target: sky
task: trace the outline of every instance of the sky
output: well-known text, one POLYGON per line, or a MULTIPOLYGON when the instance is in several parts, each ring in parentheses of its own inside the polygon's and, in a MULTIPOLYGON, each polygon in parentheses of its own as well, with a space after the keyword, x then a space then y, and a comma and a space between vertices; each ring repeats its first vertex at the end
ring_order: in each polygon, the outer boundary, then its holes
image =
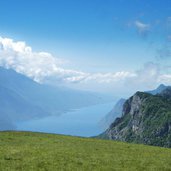
POLYGON ((31 0, 27 1, 19 0, 7 0, 1 1, 0 10, 0 66, 7 68, 11 68, 41 83, 56 85, 64 85, 72 88, 110 93, 120 96, 129 95, 138 90, 142 91, 152 89, 162 83, 169 85, 171 84, 171 0, 152 0, 148 1, 144 0, 82 0, 31 0))

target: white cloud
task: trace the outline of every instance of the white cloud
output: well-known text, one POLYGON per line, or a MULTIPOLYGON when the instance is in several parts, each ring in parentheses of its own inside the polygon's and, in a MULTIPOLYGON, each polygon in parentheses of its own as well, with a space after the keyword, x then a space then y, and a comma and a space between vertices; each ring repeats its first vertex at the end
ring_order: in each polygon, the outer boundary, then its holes
POLYGON ((39 82, 42 82, 44 78, 49 76, 53 74, 55 72, 61 72, 61 69, 57 67, 61 62, 62 61, 58 59, 53 57, 50 53, 42 52, 33 52, 31 47, 27 46, 25 42, 14 42, 12 39, 0 37, 0 65, 6 68, 11 68, 22 74, 26 75, 31 78, 39 82))
POLYGON ((135 72, 136 76, 132 78, 128 79, 129 84, 134 87, 136 87, 140 89, 144 88, 145 87, 149 88, 155 85, 156 85, 158 78, 160 75, 160 67, 159 65, 152 62, 147 62, 149 63, 144 64, 143 68, 135 72))
POLYGON ((101 74, 103 73, 98 73, 89 75, 86 79, 86 81, 96 80, 97 82, 99 79, 99 82, 104 83, 108 83, 121 81, 126 79, 127 78, 133 77, 136 75, 133 73, 128 72, 124 71, 120 71, 122 72, 109 73, 105 73, 101 74))
POLYGON ((145 66, 141 69, 135 72, 135 77, 129 78, 124 82, 130 87, 128 88, 133 89, 133 93, 134 92, 138 90, 144 91, 150 89, 156 88, 159 84, 162 84, 171 85, 171 74, 163 74, 163 72, 168 68, 163 67, 162 68, 160 64, 152 63, 154 62, 149 62, 143 65, 145 66))
POLYGON ((60 66, 62 62, 63 61, 55 57, 51 54, 46 52, 34 52, 30 46, 27 46, 25 42, 21 41, 17 42, 13 40, 8 38, 4 38, 0 37, 0 66, 2 66, 6 68, 11 68, 33 79, 38 82, 61 82, 74 83, 83 82, 96 81, 100 83, 109 83, 125 79, 126 78, 134 76, 134 74, 132 73, 123 71, 114 73, 87 73, 79 71, 65 69, 60 66))
POLYGON ((38 82, 54 84, 58 83, 62 83, 70 85, 71 87, 88 89, 91 90, 103 90, 112 92, 120 95, 124 92, 134 92, 138 90, 146 90, 157 87, 159 83, 171 84, 171 75, 167 70, 164 75, 164 69, 159 66, 161 65, 150 62, 146 63, 143 68, 137 71, 132 72, 126 71, 120 71, 112 73, 93 73, 83 72, 75 70, 64 69, 61 65, 63 61, 55 57, 51 54, 46 52, 34 52, 31 47, 26 45, 26 43, 21 41, 17 42, 13 41, 12 39, 0 37, 0 65, 6 68, 10 68, 31 78, 38 82))
POLYGON ((159 83, 163 83, 167 85, 171 85, 171 74, 163 74, 159 76, 158 81, 159 83))
POLYGON ((142 22, 137 20, 136 22, 135 20, 135 24, 134 22, 136 29, 137 29, 139 34, 144 36, 145 35, 150 31, 150 25, 148 24, 146 24, 142 22))

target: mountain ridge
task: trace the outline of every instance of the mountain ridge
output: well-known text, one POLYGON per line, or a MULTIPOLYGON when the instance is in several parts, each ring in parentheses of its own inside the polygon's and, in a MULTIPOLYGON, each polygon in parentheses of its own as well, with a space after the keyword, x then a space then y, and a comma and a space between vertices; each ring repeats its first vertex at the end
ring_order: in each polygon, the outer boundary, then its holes
MULTIPOLYGON (((104 129, 104 130, 108 128, 110 126, 117 116, 118 118, 122 113, 122 111, 124 103, 127 100, 124 98, 122 98, 118 100, 111 111, 101 119, 99 123, 100 127, 104 129)), ((171 86, 167 86, 163 84, 160 84, 156 89, 152 90, 144 91, 147 93, 151 93, 149 94, 155 95, 159 93, 160 93, 167 88, 171 87, 171 86)))
POLYGON ((113 140, 117 140, 121 141, 139 143, 151 145, 167 147, 171 147, 171 95, 171 88, 166 88, 168 89, 163 90, 160 94, 154 95, 144 92, 137 92, 126 101, 123 108, 122 115, 120 118, 116 118, 115 120, 106 131, 98 136, 101 138, 105 138, 113 140), (168 96, 164 93, 166 91, 168 96))
POLYGON ((74 109, 96 104, 102 103, 107 101, 108 97, 103 96, 103 97, 96 93, 86 92, 78 90, 74 90, 67 88, 57 86, 57 87, 41 84, 40 84, 25 76, 11 69, 7 69, 0 67, 0 116, 4 123, 8 123, 7 122, 5 118, 9 118, 8 122, 9 127, 3 125, 5 124, 0 124, 0 130, 9 129, 14 128, 14 122, 43 117, 51 115, 59 115, 64 112, 74 109))

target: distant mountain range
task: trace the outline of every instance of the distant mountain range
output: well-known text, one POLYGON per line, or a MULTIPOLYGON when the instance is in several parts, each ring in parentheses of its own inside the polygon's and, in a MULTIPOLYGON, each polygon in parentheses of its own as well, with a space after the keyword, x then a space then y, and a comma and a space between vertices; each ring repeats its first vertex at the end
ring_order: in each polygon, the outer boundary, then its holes
POLYGON ((122 112, 123 106, 124 102, 125 104, 126 99, 121 98, 114 106, 112 110, 104 117, 100 120, 99 125, 101 128, 105 130, 106 129, 107 129, 114 120, 115 118, 120 116, 122 112))
POLYGON ((66 111, 87 106, 106 102, 112 99, 106 96, 101 95, 97 93, 85 92, 86 91, 73 90, 68 88, 56 86, 56 87, 40 84, 23 75, 18 73, 13 70, 0 67, 0 130, 3 130, 15 128, 14 123, 16 121, 20 121, 25 120, 42 117, 52 115, 58 115, 66 111))
POLYGON ((98 137, 108 139, 124 141, 128 142, 141 143, 151 145, 162 146, 167 147, 171 147, 171 87, 167 86, 161 85, 154 91, 148 92, 137 92, 124 103, 121 115, 121 117, 115 119, 108 129, 98 137))
POLYGON ((146 91, 144 91, 153 95, 159 94, 160 93, 167 88, 171 87, 171 86, 167 86, 163 84, 160 84, 157 88, 153 90, 146 91))

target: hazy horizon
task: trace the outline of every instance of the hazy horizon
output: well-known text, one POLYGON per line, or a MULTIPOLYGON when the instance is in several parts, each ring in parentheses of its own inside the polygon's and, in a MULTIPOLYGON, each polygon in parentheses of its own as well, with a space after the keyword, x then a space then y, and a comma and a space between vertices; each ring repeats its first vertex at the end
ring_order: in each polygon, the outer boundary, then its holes
POLYGON ((151 1, 150 2, 137 0, 128 1, 124 0, 119 0, 95 1, 85 0, 81 1, 77 0, 71 1, 67 0, 61 1, 48 0, 38 1, 25 1, 17 0, 14 2, 8 0, 1 2, 0 19, 1 28, 0 29, 0 66, 7 68, 11 68, 41 83, 66 86, 71 88, 94 91, 105 93, 111 93, 117 96, 127 96, 138 90, 143 91, 156 88, 161 83, 171 85, 171 66, 170 62, 171 52, 171 19, 170 8, 171 2, 168 0, 163 1, 159 0, 151 1))

